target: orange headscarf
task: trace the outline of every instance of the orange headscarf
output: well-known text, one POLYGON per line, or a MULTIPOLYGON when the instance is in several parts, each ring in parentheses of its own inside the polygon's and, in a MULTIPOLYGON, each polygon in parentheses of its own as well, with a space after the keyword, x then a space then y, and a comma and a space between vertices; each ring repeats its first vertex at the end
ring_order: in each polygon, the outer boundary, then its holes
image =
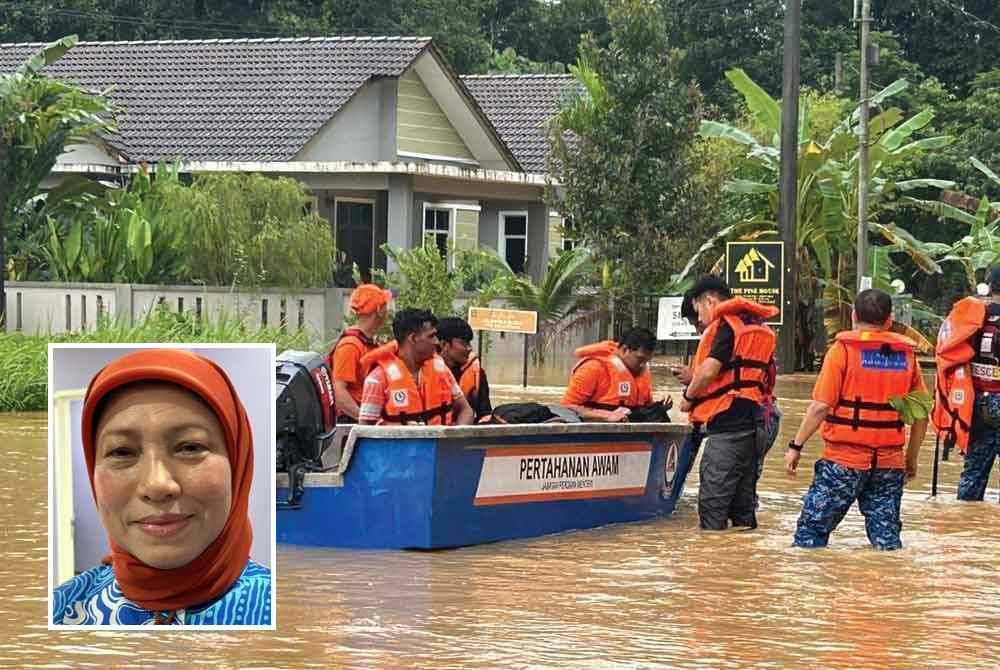
POLYGON ((232 504, 226 524, 218 537, 196 558, 188 564, 174 569, 158 569, 147 565, 111 541, 111 562, 117 582, 128 599, 150 610, 176 610, 208 602, 224 594, 239 577, 249 558, 252 536, 248 507, 253 470, 253 452, 251 428, 244 408, 234 387, 223 369, 215 363, 194 353, 171 349, 147 349, 126 355, 104 367, 92 380, 86 393, 82 417, 82 441, 92 493, 94 489, 96 411, 107 394, 117 388, 134 382, 161 381, 178 385, 196 394, 214 411, 224 430, 227 451, 232 473, 232 504))

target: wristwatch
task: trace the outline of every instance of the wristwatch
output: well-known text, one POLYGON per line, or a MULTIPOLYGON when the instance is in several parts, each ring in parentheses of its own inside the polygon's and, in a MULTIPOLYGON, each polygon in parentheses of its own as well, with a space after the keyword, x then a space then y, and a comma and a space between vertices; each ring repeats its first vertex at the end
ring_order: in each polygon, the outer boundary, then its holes
POLYGON ((801 453, 802 449, 803 449, 803 445, 799 445, 794 442, 794 439, 788 442, 787 448, 801 453))

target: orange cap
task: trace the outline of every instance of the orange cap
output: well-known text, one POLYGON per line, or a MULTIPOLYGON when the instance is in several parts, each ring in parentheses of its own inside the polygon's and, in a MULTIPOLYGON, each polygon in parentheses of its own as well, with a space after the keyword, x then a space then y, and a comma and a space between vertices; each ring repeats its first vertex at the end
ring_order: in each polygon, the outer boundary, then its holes
POLYGON ((389 290, 383 289, 373 284, 362 284, 352 292, 350 300, 350 307, 357 315, 365 315, 373 313, 390 302, 392 298, 392 294, 389 290))

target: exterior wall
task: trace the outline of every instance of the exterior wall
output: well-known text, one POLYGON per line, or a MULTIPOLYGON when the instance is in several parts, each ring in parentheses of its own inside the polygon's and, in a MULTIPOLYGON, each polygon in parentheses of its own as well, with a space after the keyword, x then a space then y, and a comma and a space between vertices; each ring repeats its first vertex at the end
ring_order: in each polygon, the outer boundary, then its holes
POLYGON ((394 119, 392 107, 395 103, 395 87, 391 78, 371 81, 362 87, 346 105, 332 118, 321 129, 297 154, 295 160, 306 161, 356 161, 360 162, 394 160, 395 154, 395 137, 393 132, 386 132, 386 119, 394 119))
POLYGON ((414 154, 426 157, 447 157, 472 162, 476 160, 437 102, 427 89, 420 77, 411 69, 399 78, 396 111, 396 137, 397 151, 402 154, 414 154))
POLYGON ((528 211, 527 267, 528 273, 538 281, 544 273, 547 264, 550 235, 548 209, 541 201, 510 201, 490 200, 484 201, 480 219, 480 242, 502 253, 500 246, 500 212, 528 211))

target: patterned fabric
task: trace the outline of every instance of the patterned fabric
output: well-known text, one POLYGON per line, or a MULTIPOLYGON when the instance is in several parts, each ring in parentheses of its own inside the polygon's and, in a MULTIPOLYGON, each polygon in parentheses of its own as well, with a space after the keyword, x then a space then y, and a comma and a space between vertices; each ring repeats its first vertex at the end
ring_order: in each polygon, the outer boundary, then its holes
MULTIPOLYGON (((151 612, 128 600, 121 591, 110 565, 102 565, 82 573, 55 589, 53 596, 53 625, 153 625, 157 619, 169 619, 171 612, 151 612)), ((172 623, 180 625, 269 625, 271 621, 271 570, 249 560, 239 578, 223 596, 207 604, 174 612, 172 623)))
POLYGON ((814 466, 814 480, 805 496, 794 539, 794 546, 813 548, 826 546, 831 533, 839 524, 856 499, 859 509, 864 516, 868 538, 874 548, 882 550, 894 550, 902 547, 900 536, 901 527, 900 510, 905 474, 901 469, 889 469, 855 470, 825 459, 819 459, 814 466))
POLYGON ((988 481, 995 460, 1000 452, 1000 394, 977 394, 973 418, 969 449, 965 456, 963 471, 959 480, 957 496, 959 500, 972 501, 983 501, 988 481))

